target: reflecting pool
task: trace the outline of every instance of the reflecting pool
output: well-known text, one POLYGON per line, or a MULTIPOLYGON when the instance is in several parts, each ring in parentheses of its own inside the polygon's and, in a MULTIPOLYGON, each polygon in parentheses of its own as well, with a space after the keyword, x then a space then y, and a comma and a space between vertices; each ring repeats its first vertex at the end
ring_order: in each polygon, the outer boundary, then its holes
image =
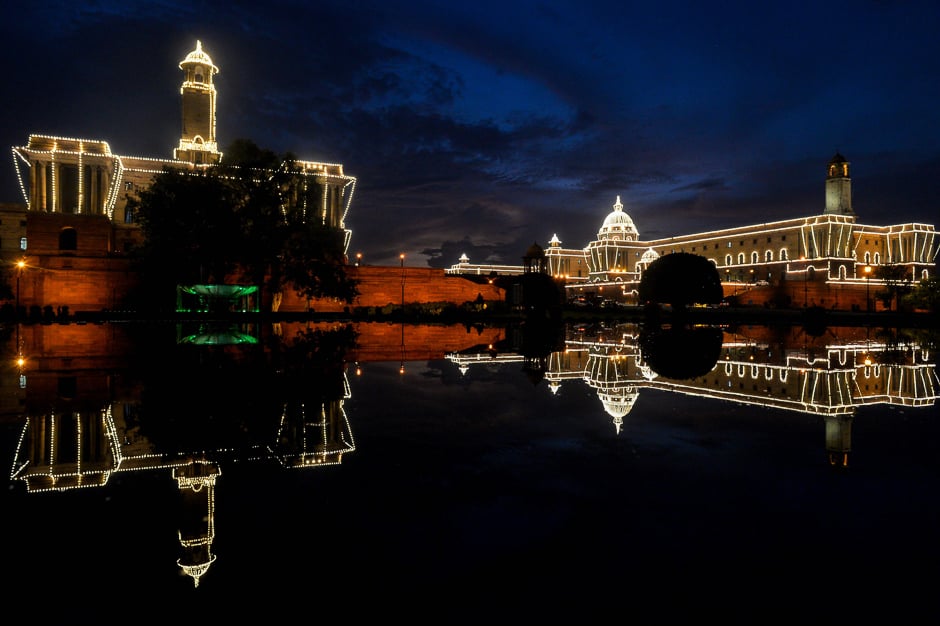
POLYGON ((935 340, 921 332, 862 328, 734 327, 648 328, 634 324, 522 324, 506 327, 329 323, 224 326, 153 324, 36 324, 4 329, 0 393, 4 455, 11 467, 4 495, 5 596, 41 623, 138 622, 245 619, 406 620, 410 623, 594 623, 607 618, 645 623, 720 617, 763 621, 787 618, 937 617, 934 583, 938 560, 940 425, 935 340))

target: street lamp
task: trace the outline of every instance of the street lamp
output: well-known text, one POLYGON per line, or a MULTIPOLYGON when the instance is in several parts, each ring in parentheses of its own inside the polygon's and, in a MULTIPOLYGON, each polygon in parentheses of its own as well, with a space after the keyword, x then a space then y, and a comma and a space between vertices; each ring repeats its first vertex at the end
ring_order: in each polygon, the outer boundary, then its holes
POLYGON ((20 280, 22 272, 26 265, 25 260, 21 259, 16 262, 17 273, 16 278, 16 293, 15 302, 16 316, 19 317, 20 299, 20 280))
MULTIPOLYGON (((807 290, 808 284, 807 286, 808 272, 808 267, 804 262, 803 266, 804 280, 804 300, 803 307, 805 308, 807 305, 807 290)), ((805 261, 806 257, 801 255, 800 258, 801 261, 805 261)))
POLYGON ((360 266, 362 257, 362 253, 361 252, 357 252, 356 257, 356 265, 357 267, 360 266))
POLYGON ((405 281, 404 264, 405 254, 401 252, 400 256, 401 270, 401 303, 402 313, 404 313, 404 305, 405 301, 404 296, 405 285, 405 281))
POLYGON ((870 293, 870 276, 873 268, 869 265, 864 266, 864 271, 866 278, 866 311, 869 312, 871 311, 870 293))

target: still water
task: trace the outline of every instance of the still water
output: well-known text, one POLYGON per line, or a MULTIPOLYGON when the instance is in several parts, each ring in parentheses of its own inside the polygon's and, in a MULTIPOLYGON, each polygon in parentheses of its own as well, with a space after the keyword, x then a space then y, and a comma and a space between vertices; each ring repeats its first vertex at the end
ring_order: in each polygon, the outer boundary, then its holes
POLYGON ((11 468, 3 498, 4 598, 35 623, 185 623, 283 619, 456 623, 665 622, 718 618, 761 622, 792 618, 884 618, 911 623, 938 618, 940 420, 935 356, 916 333, 860 328, 738 328, 648 329, 632 324, 484 327, 371 324, 290 324, 218 328, 111 324, 35 324, 6 330, 2 391, 3 456, 11 468))

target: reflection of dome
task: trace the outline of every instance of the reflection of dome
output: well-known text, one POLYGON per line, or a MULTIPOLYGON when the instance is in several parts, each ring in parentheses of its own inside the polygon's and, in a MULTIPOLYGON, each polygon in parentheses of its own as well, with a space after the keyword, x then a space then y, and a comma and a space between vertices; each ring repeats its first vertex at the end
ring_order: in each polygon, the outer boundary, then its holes
POLYGON ((638 239, 638 232, 630 216, 623 211, 623 205, 618 194, 616 202, 613 206, 614 210, 607 215, 598 233, 598 240, 612 239, 628 241, 634 241, 638 239))
POLYGON ((598 396, 601 400, 606 412, 613 417, 617 418, 621 418, 627 415, 631 410, 639 394, 633 386, 625 388, 621 393, 613 394, 599 391, 598 396))

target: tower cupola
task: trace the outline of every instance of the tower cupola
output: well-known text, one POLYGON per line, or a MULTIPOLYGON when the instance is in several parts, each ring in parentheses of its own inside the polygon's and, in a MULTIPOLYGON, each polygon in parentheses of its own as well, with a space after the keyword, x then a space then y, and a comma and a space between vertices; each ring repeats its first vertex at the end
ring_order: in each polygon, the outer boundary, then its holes
POLYGON ((851 200, 851 179, 849 175, 849 163, 838 151, 828 163, 826 183, 826 196, 825 215, 845 215, 854 216, 851 200))

